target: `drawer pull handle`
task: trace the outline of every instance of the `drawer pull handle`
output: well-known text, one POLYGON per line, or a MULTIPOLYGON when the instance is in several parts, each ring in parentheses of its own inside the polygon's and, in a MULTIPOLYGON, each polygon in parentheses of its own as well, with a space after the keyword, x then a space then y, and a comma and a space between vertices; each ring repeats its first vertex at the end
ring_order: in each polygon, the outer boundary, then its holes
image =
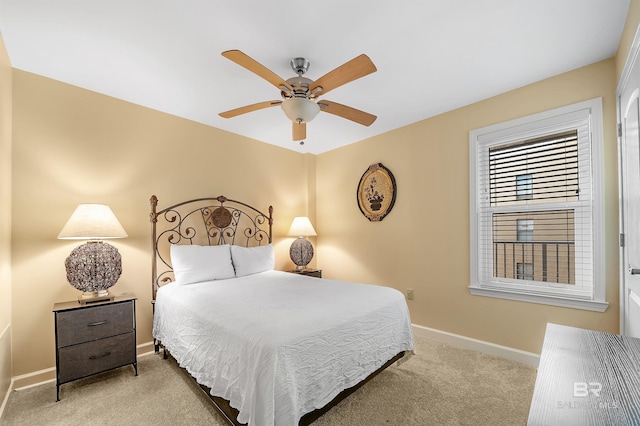
POLYGON ((106 357, 112 354, 110 353, 112 352, 106 352, 100 355, 93 355, 89 357, 90 360, 94 360, 106 357))
POLYGON ((109 320, 102 320, 104 321, 100 321, 92 323, 87 324, 87 326, 91 327, 96 326, 103 325, 109 322, 107 321, 109 320))

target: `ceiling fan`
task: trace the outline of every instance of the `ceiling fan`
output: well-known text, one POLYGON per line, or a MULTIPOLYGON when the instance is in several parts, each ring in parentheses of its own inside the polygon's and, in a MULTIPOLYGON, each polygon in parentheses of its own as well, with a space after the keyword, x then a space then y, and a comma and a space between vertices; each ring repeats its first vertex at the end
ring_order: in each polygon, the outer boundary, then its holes
POLYGON ((342 104, 325 100, 318 100, 317 98, 340 86, 377 71, 375 66, 368 56, 362 54, 331 71, 314 81, 303 76, 309 68, 310 62, 304 58, 295 58, 290 61, 290 65, 297 76, 285 80, 239 50, 222 51, 223 56, 263 78, 280 90, 282 99, 262 102, 219 113, 222 118, 230 118, 250 112, 279 105, 287 116, 292 122, 292 137, 295 142, 306 138, 306 123, 310 122, 320 111, 330 113, 366 126, 370 125, 376 120, 376 116, 342 104))

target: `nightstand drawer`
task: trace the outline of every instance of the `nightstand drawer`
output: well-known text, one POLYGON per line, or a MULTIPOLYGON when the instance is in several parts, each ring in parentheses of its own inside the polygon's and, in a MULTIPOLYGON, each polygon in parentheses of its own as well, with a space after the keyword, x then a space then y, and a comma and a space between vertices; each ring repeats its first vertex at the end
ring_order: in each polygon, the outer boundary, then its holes
POLYGON ((136 356, 135 333, 131 330, 129 333, 89 342, 65 347, 59 349, 58 379, 60 384, 118 367, 134 363, 136 363, 136 356))
POLYGON ((127 301, 108 305, 92 307, 88 309, 81 309, 68 311, 58 312, 56 321, 57 333, 57 343, 58 347, 62 347, 75 344, 99 339, 129 332, 135 328, 133 314, 134 314, 133 301, 127 301))

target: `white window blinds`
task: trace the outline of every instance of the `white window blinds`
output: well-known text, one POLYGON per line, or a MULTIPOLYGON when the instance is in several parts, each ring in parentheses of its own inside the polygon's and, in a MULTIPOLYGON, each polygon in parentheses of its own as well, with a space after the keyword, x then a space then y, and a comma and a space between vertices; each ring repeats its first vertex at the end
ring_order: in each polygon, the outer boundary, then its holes
POLYGON ((565 134, 552 135, 538 140, 531 140, 511 145, 494 147, 489 150, 489 171, 490 201, 492 206, 512 204, 524 204, 534 202, 546 202, 562 200, 569 201, 577 200, 579 192, 578 165, 578 132, 574 130, 565 134))
POLYGON ((592 154, 592 108, 579 107, 559 109, 562 113, 548 113, 470 132, 472 196, 472 287, 546 296, 593 300, 595 292, 594 247, 597 242, 594 236, 594 212, 592 154))

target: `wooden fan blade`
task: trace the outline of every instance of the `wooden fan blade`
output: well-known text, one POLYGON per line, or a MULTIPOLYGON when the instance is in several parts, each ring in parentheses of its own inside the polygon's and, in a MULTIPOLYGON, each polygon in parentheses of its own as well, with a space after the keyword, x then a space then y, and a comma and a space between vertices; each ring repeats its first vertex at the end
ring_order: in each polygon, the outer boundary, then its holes
POLYGON ((302 140, 306 138, 306 123, 304 122, 298 123, 293 121, 292 126, 292 137, 293 141, 297 141, 302 140))
POLYGON ((261 64, 239 50, 230 50, 228 51, 222 52, 222 57, 223 56, 261 77, 272 84, 280 90, 285 90, 282 88, 286 88, 288 92, 294 89, 282 78, 261 64))
POLYGON ((310 92, 314 94, 318 87, 322 88, 321 92, 317 93, 323 95, 340 86, 377 71, 376 67, 367 55, 362 54, 357 57, 324 75, 315 81, 310 86, 310 92))
POLYGON ((320 107, 321 111, 336 115, 366 126, 370 126, 377 118, 376 116, 357 109, 334 102, 322 100, 317 103, 320 107))
POLYGON ((224 118, 231 118, 239 115, 258 110, 279 105, 283 102, 281 101, 276 100, 272 101, 267 101, 245 106, 224 112, 218 114, 224 118))

